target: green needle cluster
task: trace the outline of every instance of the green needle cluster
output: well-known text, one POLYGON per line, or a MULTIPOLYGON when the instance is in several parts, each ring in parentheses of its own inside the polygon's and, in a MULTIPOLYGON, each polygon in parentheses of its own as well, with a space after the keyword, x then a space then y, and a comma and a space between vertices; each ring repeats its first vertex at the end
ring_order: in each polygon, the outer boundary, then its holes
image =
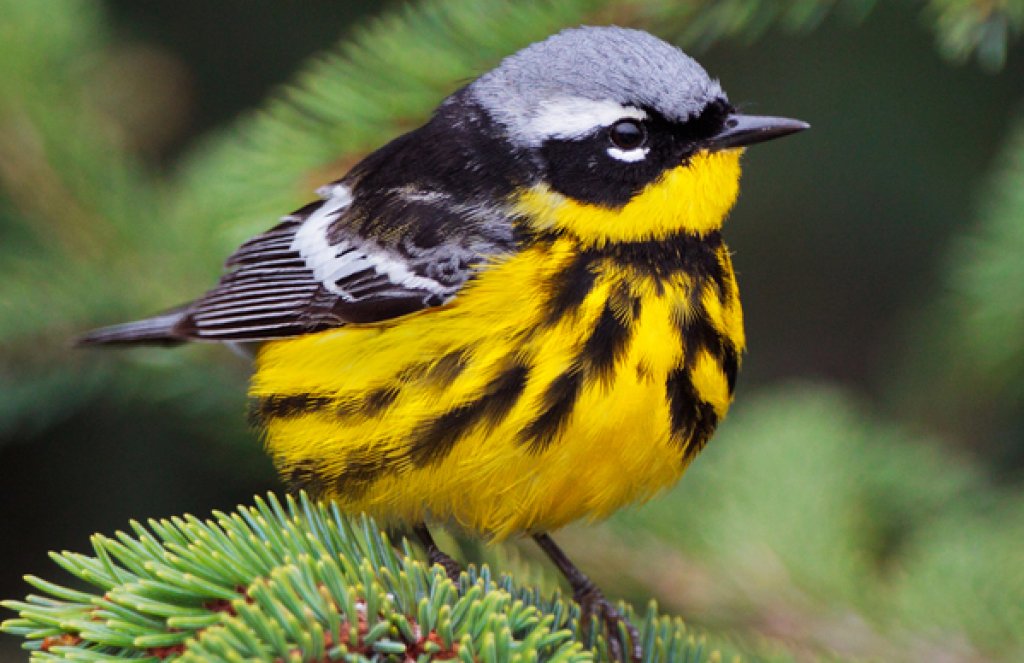
MULTIPOLYGON (((538 590, 516 589, 510 576, 494 579, 486 566, 466 571, 456 584, 437 566, 430 568, 414 558, 406 541, 398 551, 369 517, 345 517, 332 505, 316 504, 304 495, 281 502, 272 494, 230 514, 217 512, 206 522, 191 515, 131 524, 131 533, 92 537, 93 554, 53 553, 52 560, 91 588, 86 591, 72 589, 32 576, 25 578, 40 594, 2 604, 20 615, 3 623, 0 629, 24 637, 35 661, 105 661, 115 659, 206 661, 403 661, 454 660, 490 663, 542 661, 568 663, 609 658, 604 636, 580 624, 578 606, 558 596, 543 598, 538 590)), ((695 662, 719 658, 686 630, 681 620, 660 617, 652 604, 643 630, 645 662, 695 662)))

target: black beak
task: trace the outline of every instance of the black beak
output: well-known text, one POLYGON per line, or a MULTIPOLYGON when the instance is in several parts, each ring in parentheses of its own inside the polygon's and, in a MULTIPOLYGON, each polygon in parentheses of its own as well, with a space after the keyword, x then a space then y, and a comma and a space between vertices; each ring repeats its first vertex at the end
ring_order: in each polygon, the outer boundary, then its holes
POLYGON ((808 123, 799 120, 777 117, 745 115, 734 113, 728 115, 721 131, 706 141, 704 145, 710 151, 746 146, 778 138, 810 128, 808 123))

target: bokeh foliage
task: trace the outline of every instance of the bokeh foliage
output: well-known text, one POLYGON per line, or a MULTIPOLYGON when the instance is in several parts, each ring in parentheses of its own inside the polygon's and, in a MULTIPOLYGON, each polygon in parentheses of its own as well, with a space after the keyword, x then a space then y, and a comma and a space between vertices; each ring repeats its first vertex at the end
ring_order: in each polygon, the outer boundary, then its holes
MULTIPOLYGON (((254 446, 242 419, 245 367, 206 347, 173 353, 150 348, 117 355, 68 352, 67 340, 82 329, 176 305, 210 285, 225 254, 283 212, 305 203, 314 187, 343 173, 359 155, 419 122, 453 86, 489 68, 498 58, 569 24, 610 21, 649 29, 688 48, 816 29, 832 13, 857 23, 878 9, 871 0, 708 1, 626 0, 506 3, 495 0, 461 0, 404 5, 369 22, 297 72, 292 83, 254 113, 201 143, 163 172, 142 156, 99 100, 117 92, 98 72, 117 40, 100 5, 82 0, 0 1, 0 414, 0 446, 35 443, 57 434, 72 440, 82 418, 126 423, 123 444, 130 445, 131 418, 158 416, 168 432, 233 466, 238 476, 268 477, 264 461, 236 450, 254 446)), ((574 546, 606 586, 640 603, 653 595, 667 608, 739 643, 746 654, 887 659, 1018 660, 1024 656, 1024 558, 1020 553, 1024 502, 1018 482, 1024 412, 1024 121, 1018 120, 981 195, 976 220, 964 220, 938 276, 948 289, 919 312, 884 404, 861 401, 847 389, 810 384, 776 386, 742 394, 735 415, 678 489, 599 528, 571 529, 572 540, 602 541, 604 546, 574 546), (1005 472, 998 484, 967 449, 999 447, 1005 472)), ((913 3, 943 56, 995 71, 1004 64, 1024 23, 1024 1, 933 0, 913 3)), ((118 429, 110 423, 96 426, 104 436, 118 429)))

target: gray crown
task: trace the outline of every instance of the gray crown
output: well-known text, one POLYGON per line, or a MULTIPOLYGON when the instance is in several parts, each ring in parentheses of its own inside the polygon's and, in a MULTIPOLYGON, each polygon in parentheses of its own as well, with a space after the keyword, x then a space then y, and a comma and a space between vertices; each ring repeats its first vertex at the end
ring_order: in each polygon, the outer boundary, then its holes
POLYGON ((469 88, 470 93, 497 120, 506 126, 513 138, 546 100, 568 96, 597 101, 608 100, 623 104, 653 108, 669 120, 682 122, 695 116, 711 101, 726 98, 718 82, 711 79, 701 65, 678 48, 642 31, 617 27, 583 27, 564 30, 542 41, 531 45, 504 59, 498 67, 479 78, 469 88))

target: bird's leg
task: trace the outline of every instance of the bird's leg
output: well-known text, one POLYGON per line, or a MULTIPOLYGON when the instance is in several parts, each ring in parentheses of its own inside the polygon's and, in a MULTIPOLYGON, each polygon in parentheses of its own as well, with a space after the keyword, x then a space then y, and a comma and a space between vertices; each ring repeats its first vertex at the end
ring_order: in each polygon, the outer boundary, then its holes
POLYGON ((414 533, 426 550, 431 565, 438 564, 444 569, 447 575, 453 582, 458 583, 462 570, 461 565, 454 559, 445 553, 438 547, 425 523, 420 523, 413 528, 414 533))
POLYGON ((601 620, 601 626, 606 629, 607 639, 612 656, 617 660, 624 661, 623 652, 627 644, 621 640, 618 625, 622 624, 629 635, 630 644, 629 659, 634 663, 639 663, 642 655, 639 632, 603 595, 593 582, 569 560, 565 554, 546 533, 533 534, 534 540, 555 564, 568 581, 573 592, 574 600, 580 605, 582 621, 584 625, 590 622, 591 618, 596 617, 601 620))

